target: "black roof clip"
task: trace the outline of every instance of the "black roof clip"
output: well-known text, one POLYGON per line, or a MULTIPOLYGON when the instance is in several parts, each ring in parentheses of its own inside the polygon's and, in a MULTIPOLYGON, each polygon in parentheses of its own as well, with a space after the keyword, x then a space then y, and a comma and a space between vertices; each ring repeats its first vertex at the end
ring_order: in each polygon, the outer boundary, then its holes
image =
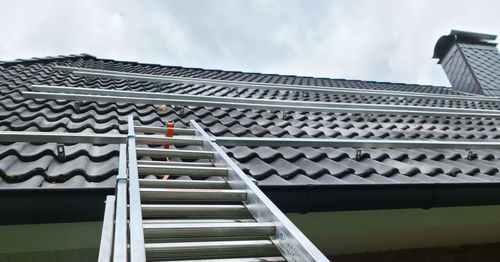
POLYGON ((82 102, 83 101, 75 101, 75 106, 74 104, 75 110, 76 111, 74 112, 79 113, 81 108, 82 102))
POLYGON ((356 148, 356 155, 355 157, 357 161, 360 161, 362 157, 362 150, 358 148, 356 148))
POLYGON ((185 115, 185 106, 181 106, 175 105, 174 108, 174 110, 178 111, 180 113, 178 114, 180 117, 184 117, 185 115))
POLYGON ((471 151, 468 151, 467 159, 469 160, 473 160, 477 158, 478 156, 478 154, 473 152, 474 151, 469 150, 471 151))
POLYGON ((65 151, 64 144, 65 143, 57 143, 57 150, 58 160, 62 162, 66 161, 65 151))

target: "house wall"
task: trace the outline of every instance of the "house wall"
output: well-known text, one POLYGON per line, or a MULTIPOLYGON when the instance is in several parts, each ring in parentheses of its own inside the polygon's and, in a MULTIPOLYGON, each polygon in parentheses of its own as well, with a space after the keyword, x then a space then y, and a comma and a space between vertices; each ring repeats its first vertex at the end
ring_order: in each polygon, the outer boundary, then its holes
POLYGON ((78 223, 63 223, 16 225, 8 225, 0 226, 0 262, 7 261, 35 261, 39 262, 50 261, 74 261, 76 262, 97 261, 98 251, 102 226, 102 222, 82 222, 78 223))
POLYGON ((300 214, 286 214, 323 253, 334 258, 337 256, 378 252, 436 248, 437 247, 451 247, 455 248, 466 245, 476 245, 494 243, 500 243, 500 206, 476 206, 421 209, 400 209, 330 212, 309 213, 304 215, 300 214))
POLYGON ((419 262, 423 261, 428 262, 475 262, 479 261, 484 262, 495 262, 500 261, 500 243, 494 244, 472 245, 456 247, 438 248, 417 249, 394 251, 380 252, 359 254, 341 255, 330 258, 335 262, 363 262, 367 261, 374 262, 402 261, 409 262, 419 262))

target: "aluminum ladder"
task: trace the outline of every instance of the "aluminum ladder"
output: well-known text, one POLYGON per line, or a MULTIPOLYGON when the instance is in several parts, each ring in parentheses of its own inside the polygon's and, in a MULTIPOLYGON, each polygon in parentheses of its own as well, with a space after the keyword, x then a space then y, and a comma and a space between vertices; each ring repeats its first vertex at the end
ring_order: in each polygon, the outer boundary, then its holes
POLYGON ((167 128, 157 127, 134 126, 133 118, 129 116, 127 144, 120 144, 119 170, 115 196, 107 196, 99 256, 99 261, 242 261, 329 261, 291 222, 262 192, 206 133, 195 121, 191 120, 189 129, 173 128, 174 137, 166 137, 167 128), (165 144, 174 145, 176 149, 153 148, 165 144), (157 179, 167 174, 176 179, 157 179), (136 136, 136 132, 145 134, 136 136), (172 160, 167 162, 166 157, 172 160))

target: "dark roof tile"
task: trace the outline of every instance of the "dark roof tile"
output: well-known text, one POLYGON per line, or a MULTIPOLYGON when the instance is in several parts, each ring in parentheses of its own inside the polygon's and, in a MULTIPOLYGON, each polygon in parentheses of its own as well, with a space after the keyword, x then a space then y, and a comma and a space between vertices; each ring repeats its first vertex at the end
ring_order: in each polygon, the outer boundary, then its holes
MULTIPOLYGON (((102 59, 84 55, 8 62, 0 62, 0 130, 112 133, 127 133, 127 114, 135 115, 138 124, 164 126, 166 121, 174 121, 176 127, 186 127, 193 118, 211 135, 236 136, 359 139, 447 139, 461 141, 494 141, 500 138, 497 128, 500 120, 426 117, 417 116, 320 113, 191 107, 177 108, 168 106, 165 111, 158 112, 153 105, 120 104, 97 102, 81 102, 77 110, 77 102, 23 99, 19 91, 29 90, 32 83, 91 87, 95 88, 210 95, 271 99, 282 99, 333 102, 474 108, 500 110, 500 105, 475 101, 452 101, 387 97, 320 94, 313 92, 300 92, 260 90, 249 88, 226 88, 219 86, 176 84, 80 77, 68 72, 53 70, 55 64, 130 72, 273 83, 287 83, 382 90, 392 90, 446 94, 461 94, 445 87, 425 86, 337 79, 315 78, 235 72, 143 64, 102 59)), ((349 148, 233 147, 224 149, 246 173, 258 180, 260 185, 390 183, 433 183, 499 181, 500 152, 487 150, 475 150, 476 157, 470 161, 467 150, 380 149, 361 149, 361 155, 356 158, 357 149, 349 148)), ((34 145, 26 143, 13 143, 0 147, 0 187, 76 187, 113 186, 118 152, 118 146, 66 145, 66 161, 59 161, 53 144, 34 145)))

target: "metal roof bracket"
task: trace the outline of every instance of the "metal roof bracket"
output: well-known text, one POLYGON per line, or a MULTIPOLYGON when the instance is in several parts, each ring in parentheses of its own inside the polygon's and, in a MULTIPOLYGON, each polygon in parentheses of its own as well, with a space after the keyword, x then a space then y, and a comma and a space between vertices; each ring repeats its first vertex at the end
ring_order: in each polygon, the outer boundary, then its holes
POLYGON ((473 160, 477 158, 478 154, 473 152, 474 151, 470 150, 468 152, 467 159, 469 160, 473 160))
POLYGON ((78 100, 76 101, 75 102, 75 106, 74 104, 75 110, 75 112, 78 113, 80 112, 82 101, 78 100))
POLYGON ((57 150, 58 160, 62 162, 66 161, 65 151, 64 144, 65 143, 59 143, 58 141, 57 146, 57 150))
POLYGON ((176 105, 172 108, 174 108, 174 110, 179 112, 179 116, 182 117, 184 117, 185 113, 185 106, 182 106, 176 105))
POLYGON ((362 157, 362 150, 358 148, 356 148, 356 155, 355 157, 357 161, 360 161, 362 157))

